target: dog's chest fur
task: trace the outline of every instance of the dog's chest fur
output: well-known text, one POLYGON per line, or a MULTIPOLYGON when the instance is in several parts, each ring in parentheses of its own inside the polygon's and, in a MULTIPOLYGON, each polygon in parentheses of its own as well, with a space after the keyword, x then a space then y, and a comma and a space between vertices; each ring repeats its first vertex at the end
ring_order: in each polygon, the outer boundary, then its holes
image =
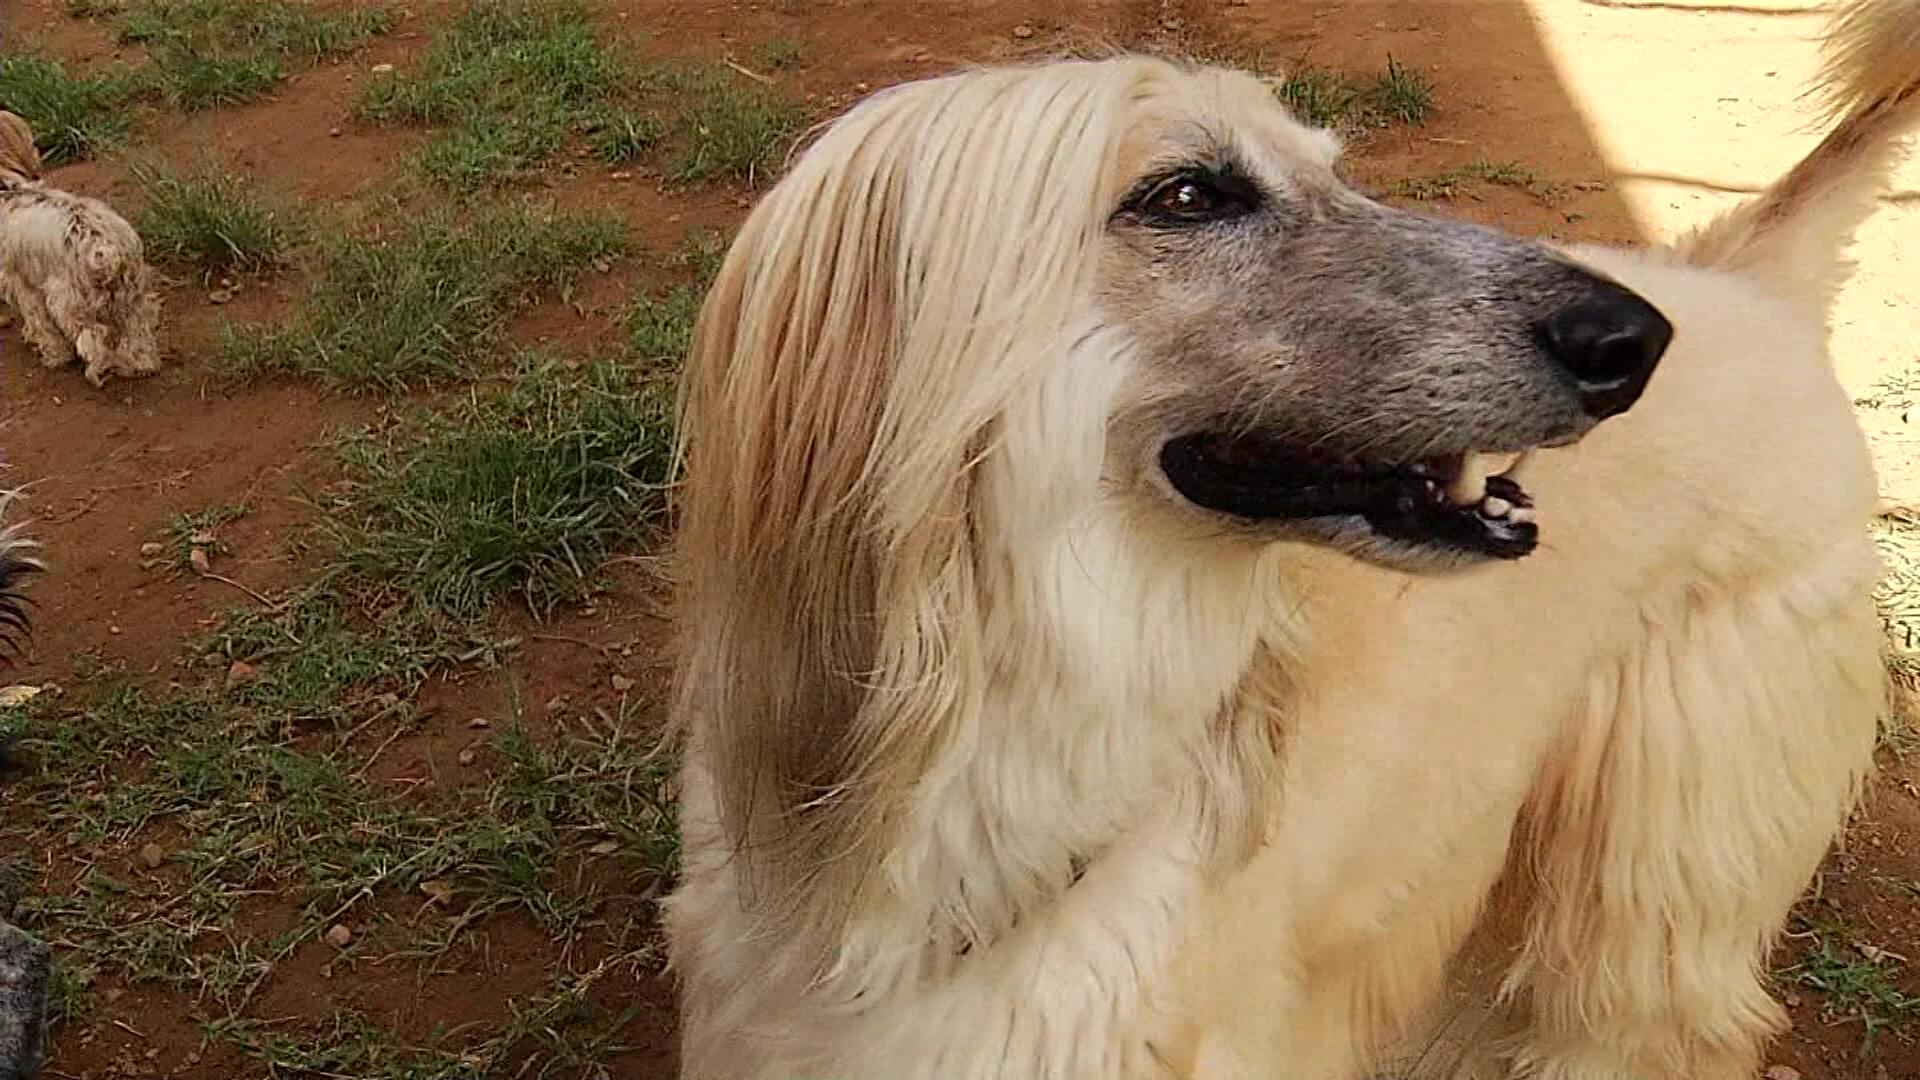
MULTIPOLYGON (((1180 916, 1204 886, 1225 801, 1247 799, 1224 715, 1258 641, 1274 629, 1252 585, 1260 560, 1182 562, 1163 538, 1128 530, 1125 518, 1097 514, 1089 527, 1060 535, 1045 571, 988 592, 1023 599, 1017 610, 994 613, 990 684, 983 701, 930 764, 885 869, 885 897, 859 914, 839 948, 835 970, 792 998, 794 1014, 767 1017, 768 993, 754 993, 756 1016, 741 1016, 739 1053, 751 1058, 753 1041, 778 1048, 777 1059, 738 1070, 742 1077, 809 1069, 844 1078, 1101 1075, 1160 1076, 1142 1016, 1178 932, 1180 916)), ((730 983, 746 972, 798 979, 798 971, 769 955, 735 916, 697 929, 708 968, 730 983)), ((730 870, 723 858, 690 866, 683 911, 714 913, 730 870)))

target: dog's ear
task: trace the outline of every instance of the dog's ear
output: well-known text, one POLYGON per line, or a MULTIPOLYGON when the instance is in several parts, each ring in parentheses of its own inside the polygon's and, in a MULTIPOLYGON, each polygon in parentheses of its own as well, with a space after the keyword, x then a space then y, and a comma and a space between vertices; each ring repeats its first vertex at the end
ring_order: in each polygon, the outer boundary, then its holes
MULTIPOLYGON (((1111 169, 1135 72, 1058 68, 974 73, 886 91, 835 123, 749 216, 704 304, 683 386, 679 550, 682 651, 677 716, 705 756, 728 836, 767 906, 856 902, 882 869, 876 852, 912 803, 913 788, 956 718, 977 707, 987 681, 979 576, 997 553, 984 550, 974 493, 1001 414, 1058 354, 1065 320, 1090 289, 1098 242, 1117 192, 1111 169), (822 874, 850 875, 827 888, 807 888, 822 874)), ((847 913, 814 911, 804 917, 829 921, 847 913)))

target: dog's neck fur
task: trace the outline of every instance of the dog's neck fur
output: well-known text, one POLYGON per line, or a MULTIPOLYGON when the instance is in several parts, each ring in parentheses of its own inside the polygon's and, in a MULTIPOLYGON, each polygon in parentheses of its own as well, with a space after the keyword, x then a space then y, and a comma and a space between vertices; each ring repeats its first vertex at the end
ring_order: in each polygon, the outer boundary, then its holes
MULTIPOLYGON (((1127 1032, 1176 943, 1183 909, 1211 873, 1244 859, 1266 818, 1275 733, 1245 721, 1275 712, 1243 708, 1256 653, 1283 630, 1274 611, 1279 582, 1271 552, 1222 558, 1216 540, 1194 546, 1108 507, 1044 542, 1045 557, 983 569, 999 576, 989 595, 1024 598, 1017 609, 987 612, 990 681, 979 707, 949 729, 912 793, 912 806, 880 858, 883 886, 829 942, 773 941, 742 924, 708 926, 703 947, 768 979, 795 979, 792 1016, 741 1015, 710 1030, 773 1024, 820 1039, 822 1066, 845 1064, 848 1046, 884 1063, 889 1046, 948 1049, 900 1076, 971 1075, 968 1055, 996 1053, 996 1041, 1031 1020, 1023 986, 1042 996, 1052 1017, 1047 1037, 1014 1039, 1039 1057, 1006 1063, 1054 1076, 1123 1050, 1120 1043, 1086 1044, 1127 1032), (1046 991, 1090 980, 1108 988, 1100 997, 1046 991), (834 957, 823 973, 809 956, 834 957)), ((710 919, 713 906, 694 888, 684 901, 710 919)))
POLYGON ((1213 787, 1238 751, 1227 713, 1266 622, 1255 581, 1260 559, 1181 562, 1166 557, 1167 546, 1124 533, 1110 515, 1095 515, 1087 529, 1061 535, 1028 581, 1010 568, 992 595, 1031 597, 1030 610, 993 613, 994 677, 980 712, 951 734, 915 792, 916 806, 886 861, 892 894, 904 902, 855 934, 892 938, 884 952, 898 956, 919 939, 932 964, 992 945, 1098 865, 1112 844, 1155 821, 1180 820, 1201 834, 1223 812, 1207 802, 1245 800, 1252 792, 1213 787))

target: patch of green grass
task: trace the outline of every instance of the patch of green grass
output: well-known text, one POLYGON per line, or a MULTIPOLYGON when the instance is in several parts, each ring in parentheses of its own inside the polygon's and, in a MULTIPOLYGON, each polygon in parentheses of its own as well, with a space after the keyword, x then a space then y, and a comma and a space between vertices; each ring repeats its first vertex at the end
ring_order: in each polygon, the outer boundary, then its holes
POLYGON ((272 91, 285 76, 288 64, 343 56, 395 25, 395 15, 383 8, 328 8, 285 0, 132 0, 126 3, 87 6, 86 15, 111 21, 118 41, 143 47, 149 56, 149 80, 171 107, 190 112, 254 100, 272 91))
POLYGON ((471 393, 444 412, 418 412, 394 431, 362 433, 342 444, 350 479, 328 499, 323 529, 342 563, 356 576, 413 603, 461 615, 478 613, 503 594, 518 594, 538 613, 584 590, 610 553, 645 536, 662 519, 671 440, 670 389, 617 361, 597 361, 577 370, 529 359, 512 375, 505 390, 471 393))
POLYGON ((84 159, 122 141, 134 127, 133 106, 142 88, 139 79, 123 69, 85 76, 72 74, 58 61, 27 53, 0 58, 0 107, 21 115, 33 129, 37 145, 48 165, 84 159))
POLYGON ((776 71, 792 70, 803 66, 805 62, 804 48, 800 42, 789 38, 775 38, 763 43, 758 52, 758 60, 765 68, 776 71))
POLYGON ((124 43, 160 46, 188 43, 228 52, 325 59, 347 55, 372 38, 389 32, 398 20, 387 8, 351 6, 325 7, 288 0, 130 0, 108 12, 117 18, 116 36, 124 43))
MULTIPOLYGON (((368 614, 338 591, 316 587, 290 597, 277 608, 238 614, 195 646, 192 669, 213 676, 196 685, 152 690, 123 681, 83 688, 77 702, 40 702, 30 749, 40 771, 25 777, 24 812, 0 823, 0 843, 34 851, 67 844, 92 854, 80 875, 25 903, 21 919, 59 945, 61 1015, 84 1012, 87 986, 102 974, 190 991, 226 1014, 211 1026, 250 1028, 240 1014, 277 964, 336 924, 352 923, 364 932, 391 923, 393 956, 437 956, 454 947, 488 914, 517 909, 564 943, 592 930, 615 949, 607 964, 652 965, 652 938, 588 919, 594 903, 571 889, 559 866, 570 859, 612 858, 638 883, 672 874, 678 849, 668 784, 673 765, 633 715, 567 718, 552 711, 540 736, 513 721, 472 743, 476 782, 422 798, 369 775, 393 741, 415 729, 412 697, 430 674, 469 664, 493 664, 509 646, 465 623, 409 608, 368 614), (239 920, 266 899, 298 909, 284 930, 249 932, 239 920), (160 848, 148 871, 114 856, 144 839, 160 848), (404 922, 380 911, 415 906, 423 894, 433 901, 404 922)), ((523 1043, 530 1033, 510 1022, 483 1043, 523 1043)), ((343 962, 376 945, 354 941, 343 962)))
POLYGON ((250 511, 246 505, 228 504, 175 515, 166 528, 167 545, 176 567, 187 567, 193 547, 201 547, 211 556, 227 553, 227 549, 219 542, 218 529, 245 516, 250 511))
POLYGON ((1268 80, 1276 95, 1300 121, 1314 126, 1335 129, 1360 129, 1423 123, 1435 107, 1435 94, 1431 82, 1424 75, 1390 57, 1384 70, 1373 77, 1362 78, 1301 63, 1293 66, 1282 78, 1268 80))
POLYGON ((1275 94, 1300 122, 1316 127, 1331 128, 1340 126, 1346 119, 1356 99, 1356 94, 1346 78, 1336 72, 1311 68, 1303 68, 1286 76, 1274 86, 1275 94))
POLYGON ((590 16, 580 3, 531 0, 475 0, 453 24, 437 34, 417 69, 394 74, 370 85, 355 106, 360 117, 379 123, 414 123, 446 128, 420 152, 421 171, 439 183, 463 191, 526 179, 550 163, 574 140, 583 140, 608 164, 630 164, 665 148, 664 173, 676 183, 693 184, 725 179, 751 181, 771 169, 781 145, 798 126, 799 110, 778 92, 720 65, 667 65, 644 70, 598 39, 590 16))
POLYGON ((1401 64, 1390 56, 1384 71, 1362 90, 1359 96, 1360 103, 1369 115, 1379 121, 1416 125, 1423 123, 1433 110, 1435 99, 1434 90, 1430 80, 1419 72, 1401 64))
POLYGON ((694 326, 706 291, 719 270, 726 253, 727 238, 714 230, 691 231, 682 249, 668 260, 669 267, 692 275, 692 283, 673 286, 663 292, 643 292, 636 296, 623 318, 629 356, 649 364, 677 369, 683 362, 691 344, 694 326))
POLYGON ((206 274, 263 270, 282 263, 289 257, 296 233, 289 211, 268 200, 251 181, 205 161, 190 173, 152 162, 134 167, 133 174, 147 198, 145 210, 139 217, 139 228, 148 251, 161 259, 190 265, 206 274))
POLYGON ((702 301, 702 293, 692 288, 680 285, 659 296, 646 295, 638 296, 625 315, 624 322, 628 350, 637 360, 677 368, 683 362, 691 344, 693 329, 702 301))
POLYGON ((580 3, 531 0, 477 0, 450 27, 437 33, 417 71, 391 74, 368 87, 355 108, 362 117, 377 121, 448 125, 450 130, 429 144, 420 157, 425 173, 463 191, 522 177, 555 156, 572 133, 592 130, 606 118, 622 85, 622 57, 598 41, 589 15, 580 3))
POLYGON ((1809 943, 1798 963, 1780 972, 1780 976, 1822 995, 1824 1010, 1837 1021, 1857 1023, 1863 1028, 1859 1058, 1870 1056, 1879 1037, 1888 1031, 1903 1030, 1920 1017, 1920 997, 1902 988, 1901 966, 1909 961, 1883 953, 1871 955, 1850 938, 1847 928, 1836 923, 1804 923, 1804 937, 1809 943))
POLYGON ((496 1029, 479 1036, 471 1030, 440 1033, 422 1043, 413 1041, 358 1012, 338 1011, 323 1024, 296 1030, 257 1021, 232 1021, 208 1026, 209 1039, 232 1044, 279 1076, 284 1070, 303 1075, 353 1077, 357 1080, 479 1080, 508 1075, 525 1080, 584 1077, 608 1080, 612 1058, 633 1048, 621 1042, 622 1031, 641 1014, 637 1005, 613 1012, 595 1004, 589 996, 597 983, 620 968, 641 966, 647 959, 638 952, 627 952, 586 971, 557 974, 548 990, 529 999, 508 1001, 509 1017, 496 1029))
POLYGON ((331 246, 313 288, 298 311, 281 326, 230 329, 223 346, 226 365, 242 373, 288 370, 347 387, 389 389, 473 375, 483 364, 513 303, 523 297, 568 286, 586 267, 626 252, 629 243, 619 220, 604 216, 542 212, 516 204, 487 207, 465 220, 443 205, 416 216, 393 237, 341 239, 331 246))
POLYGON ((701 67, 678 69, 662 75, 662 82, 679 106, 668 125, 670 156, 664 170, 670 182, 689 185, 727 179, 752 184, 773 172, 788 141, 800 126, 801 110, 776 91, 725 68, 701 67))
POLYGON ((429 177, 461 191, 474 191, 492 184, 520 180, 531 175, 562 148, 569 133, 565 112, 550 101, 536 99, 513 111, 477 112, 461 118, 448 133, 430 142, 419 154, 419 166, 429 177))
POLYGON ((591 142, 596 155, 607 164, 620 165, 635 162, 658 146, 665 136, 665 125, 655 117, 624 110, 613 110, 602 116, 591 129, 591 142))
POLYGON ((160 49, 153 62, 153 73, 156 83, 167 104, 188 113, 218 106, 240 104, 262 97, 281 81, 283 73, 280 57, 268 54, 222 55, 185 42, 160 49))
POLYGON ((1518 188, 1549 204, 1556 200, 1560 193, 1559 185, 1544 180, 1530 170, 1513 161, 1477 160, 1427 176, 1404 178, 1388 187, 1388 194, 1424 201, 1456 198, 1477 183, 1518 188))

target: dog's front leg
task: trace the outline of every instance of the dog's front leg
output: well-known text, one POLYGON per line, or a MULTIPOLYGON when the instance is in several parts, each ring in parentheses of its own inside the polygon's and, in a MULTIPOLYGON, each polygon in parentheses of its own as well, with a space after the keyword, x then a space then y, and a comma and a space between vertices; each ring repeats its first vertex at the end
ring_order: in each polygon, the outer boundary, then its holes
POLYGON ((23 334, 38 354, 44 366, 48 368, 58 368, 72 363, 76 357, 73 346, 59 328, 44 300, 37 290, 22 283, 14 282, 8 290, 8 299, 21 318, 23 334))
POLYGON ((1520 959, 1507 981, 1526 1024, 1511 1052, 1514 1075, 1543 1080, 1751 1080, 1766 1040, 1785 1025, 1785 1014, 1763 985, 1766 954, 1849 811, 1870 758, 1884 695, 1876 619, 1864 596, 1875 567, 1871 552, 1848 548, 1834 552, 1799 581, 1753 596, 1715 598, 1649 614, 1653 632, 1630 654, 1592 675, 1585 705, 1544 775, 1525 824, 1535 903, 1520 959))

